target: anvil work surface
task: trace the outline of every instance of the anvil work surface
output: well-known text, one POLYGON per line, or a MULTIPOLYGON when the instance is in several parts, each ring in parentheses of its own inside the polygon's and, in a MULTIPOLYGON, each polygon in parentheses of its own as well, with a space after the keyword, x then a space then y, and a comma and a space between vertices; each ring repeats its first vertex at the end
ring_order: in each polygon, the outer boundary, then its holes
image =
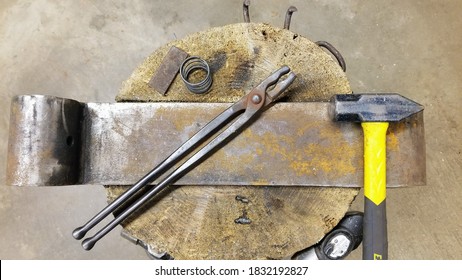
MULTIPOLYGON (((427 186, 396 189, 388 191, 389 256, 393 259, 462 259, 462 151, 460 113, 462 81, 460 77, 462 61, 459 57, 462 39, 459 35, 462 25, 462 2, 458 1, 316 1, 271 1, 253 0, 250 10, 251 21, 266 22, 281 27, 287 7, 294 4, 299 10, 294 13, 291 30, 314 41, 325 40, 336 46, 343 54, 347 63, 347 76, 354 92, 397 92, 424 105, 427 163, 427 186)), ((114 1, 107 3, 96 1, 59 2, 39 0, 35 1, 1 1, 0 6, 0 67, 3 81, 0 85, 4 108, 0 113, 0 154, 6 155, 9 115, 9 103, 13 95, 26 94, 47 94, 76 99, 85 102, 113 102, 121 84, 152 51, 171 41, 195 32, 242 21, 242 1, 195 1, 178 3, 174 1, 114 1)), ((84 186, 49 188, 23 188, 0 186, 0 259, 145 259, 146 255, 141 249, 119 237, 119 229, 113 232, 91 252, 85 252, 71 236, 71 230, 106 204, 106 194, 104 188, 96 186, 84 186)), ((5 179, 6 161, 5 155, 0 161, 1 180, 5 179)), ((362 209, 361 194, 350 208, 362 209)), ((359 259, 360 249, 351 254, 350 258, 359 259)))

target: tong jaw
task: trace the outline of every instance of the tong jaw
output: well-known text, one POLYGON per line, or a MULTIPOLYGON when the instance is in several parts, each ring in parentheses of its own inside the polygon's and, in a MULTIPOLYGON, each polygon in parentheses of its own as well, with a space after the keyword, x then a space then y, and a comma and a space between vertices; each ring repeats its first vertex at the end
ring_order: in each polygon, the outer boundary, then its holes
POLYGON ((251 91, 250 97, 253 100, 258 100, 253 96, 257 95, 261 97, 262 101, 267 105, 275 100, 280 97, 283 92, 292 84, 296 77, 295 73, 291 72, 289 66, 283 66, 268 77, 264 80, 256 87, 251 91), (280 82, 280 78, 288 73, 288 77, 280 82), (268 90, 271 86, 275 86, 272 89, 268 90))

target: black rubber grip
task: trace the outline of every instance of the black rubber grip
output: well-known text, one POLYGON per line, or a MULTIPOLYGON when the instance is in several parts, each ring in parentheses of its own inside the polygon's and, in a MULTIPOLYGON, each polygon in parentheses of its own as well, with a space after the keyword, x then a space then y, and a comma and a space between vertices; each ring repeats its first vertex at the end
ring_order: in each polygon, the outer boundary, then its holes
POLYGON ((384 260, 388 259, 388 249, 387 230, 386 207, 386 200, 384 200, 378 205, 377 205, 365 196, 364 213, 363 238, 363 259, 368 260, 384 260))

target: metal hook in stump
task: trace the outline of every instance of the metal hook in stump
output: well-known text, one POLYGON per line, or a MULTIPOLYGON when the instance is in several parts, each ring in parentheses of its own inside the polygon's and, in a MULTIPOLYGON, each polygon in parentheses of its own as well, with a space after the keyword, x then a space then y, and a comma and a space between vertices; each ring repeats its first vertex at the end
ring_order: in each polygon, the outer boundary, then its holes
POLYGON ((243 5, 243 12, 244 22, 249 23, 250 23, 249 8, 250 4, 250 0, 244 0, 243 5))
POLYGON ((322 47, 328 50, 337 60, 340 66, 345 73, 346 71, 346 64, 344 59, 340 52, 331 44, 325 41, 318 41, 314 43, 316 44, 320 47, 322 47))
POLYGON ((284 24, 284 29, 285 29, 289 30, 292 16, 292 14, 297 11, 299 10, 294 6, 290 6, 287 11, 286 14, 284 24))

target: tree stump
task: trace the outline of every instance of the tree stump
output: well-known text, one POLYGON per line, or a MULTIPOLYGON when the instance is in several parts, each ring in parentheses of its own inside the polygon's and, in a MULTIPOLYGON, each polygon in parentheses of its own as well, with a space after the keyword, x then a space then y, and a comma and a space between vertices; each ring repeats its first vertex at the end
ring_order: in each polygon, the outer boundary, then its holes
MULTIPOLYGON (((162 252, 166 252, 176 259, 279 259, 288 258, 295 253, 316 243, 339 222, 360 190, 353 188, 230 186, 182 186, 168 188, 125 222, 123 226, 130 234, 162 252)), ((283 65, 288 65, 298 76, 289 89, 283 101, 328 101, 332 94, 351 92, 347 78, 334 59, 311 41, 288 30, 276 28, 266 24, 241 23, 212 29, 191 35, 181 40, 172 42, 158 49, 143 62, 124 83, 116 99, 120 102, 128 101, 133 102, 234 102, 247 93, 271 73, 283 65), (171 46, 179 47, 191 55, 199 56, 209 63, 213 76, 213 86, 207 94, 194 94, 189 92, 178 75, 165 96, 150 88, 148 83, 171 46)), ((112 200, 123 192, 128 186, 107 186, 108 199, 112 200)))

